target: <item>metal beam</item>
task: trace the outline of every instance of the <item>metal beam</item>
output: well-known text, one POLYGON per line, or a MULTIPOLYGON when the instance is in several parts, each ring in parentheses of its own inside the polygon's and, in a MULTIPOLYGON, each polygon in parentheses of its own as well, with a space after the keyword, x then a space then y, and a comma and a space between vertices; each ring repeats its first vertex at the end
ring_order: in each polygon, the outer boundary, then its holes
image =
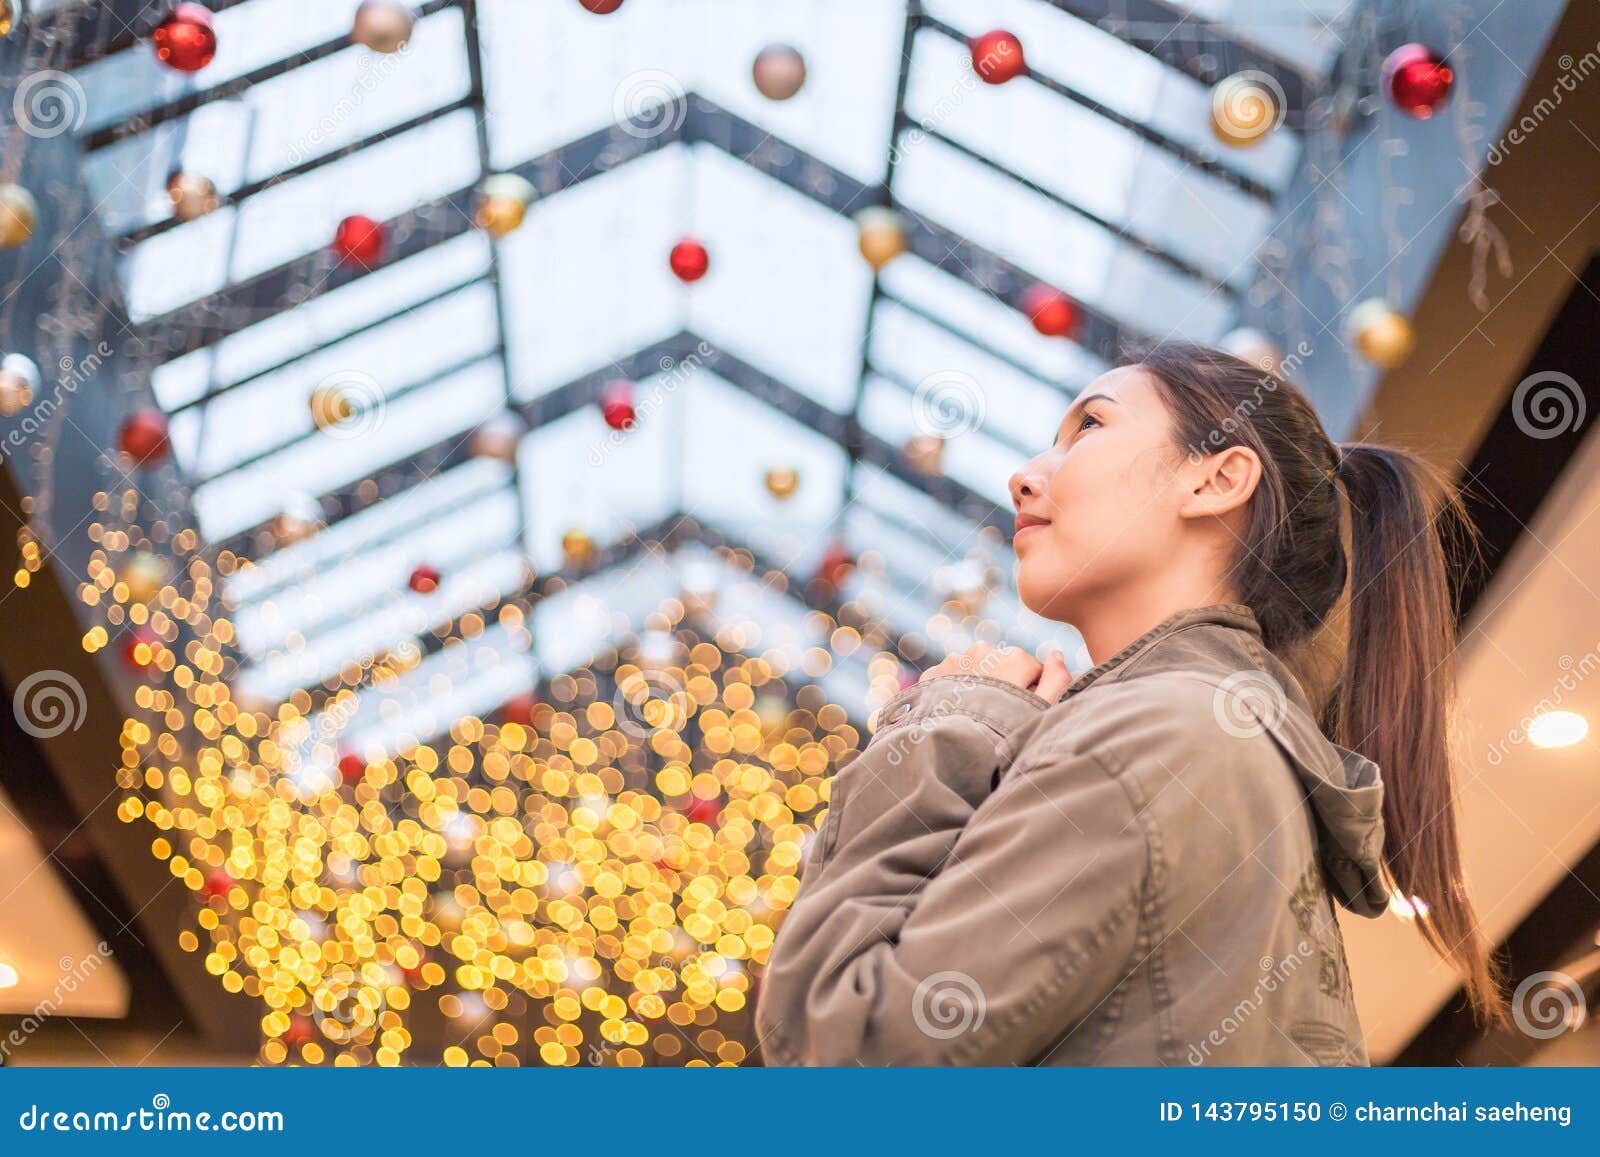
MULTIPOLYGON (((473 98, 468 95, 336 149, 312 158, 256 181, 247 183, 218 199, 218 208, 238 206, 252 197, 293 179, 347 158, 365 149, 441 119, 463 109, 474 107, 473 98)), ((135 228, 114 238, 114 243, 120 250, 125 251, 144 241, 167 232, 185 223, 172 215, 135 228)))
MULTIPOLYGON (((1030 79, 1060 96, 1113 123, 1193 167, 1259 200, 1271 202, 1274 192, 1253 179, 1136 118, 1105 104, 1067 83, 1030 68, 1027 75, 1030 79)), ((926 17, 923 26, 964 44, 968 42, 967 37, 958 30, 932 17, 926 17)))
MULTIPOLYGON (((846 216, 870 205, 891 203, 888 191, 881 186, 869 186, 807 155, 804 151, 701 96, 690 96, 689 126, 693 131, 692 140, 713 144, 760 171, 846 216)), ((913 250, 946 272, 1021 309, 1021 294, 1041 280, 947 229, 928 222, 898 202, 894 205, 907 219, 913 250), (937 258, 916 247, 920 231, 925 249, 938 252, 937 258), (946 237, 959 239, 959 247, 938 242, 946 237)), ((1147 338, 1088 303, 1074 299, 1083 321, 1082 335, 1073 339, 1098 353, 1147 338)))
POLYGON ((1315 93, 1316 79, 1308 79, 1298 66, 1259 46, 1252 45, 1219 24, 1182 9, 1165 0, 1045 0, 1053 6, 1099 28, 1146 54, 1208 86, 1239 71, 1259 71, 1274 77, 1284 92, 1286 121, 1290 128, 1302 128, 1307 107, 1315 93))
MULTIPOLYGON (((327 249, 303 255, 246 281, 228 287, 137 325, 135 335, 162 360, 169 360, 214 343, 261 320, 347 284, 472 230, 476 188, 465 188, 437 199, 386 222, 391 238, 389 255, 376 268, 338 264, 327 249)), ((680 140, 682 129, 649 137, 612 125, 519 165, 512 171, 531 181, 542 196, 550 196, 680 140)))
MULTIPOLYGON (((107 56, 130 49, 146 40, 171 8, 171 0, 98 0, 98 2, 65 5, 32 15, 32 27, 47 29, 65 45, 66 57, 54 67, 70 71, 107 56)), ((206 7, 215 13, 237 6, 247 0, 206 0, 206 7)))
MULTIPOLYGON (((346 33, 207 88, 188 92, 170 101, 143 109, 116 123, 82 134, 79 145, 85 153, 94 152, 181 118, 208 104, 239 97, 252 87, 353 47, 350 35, 346 33)), ((461 0, 428 0, 415 10, 419 19, 457 5, 461 0)))

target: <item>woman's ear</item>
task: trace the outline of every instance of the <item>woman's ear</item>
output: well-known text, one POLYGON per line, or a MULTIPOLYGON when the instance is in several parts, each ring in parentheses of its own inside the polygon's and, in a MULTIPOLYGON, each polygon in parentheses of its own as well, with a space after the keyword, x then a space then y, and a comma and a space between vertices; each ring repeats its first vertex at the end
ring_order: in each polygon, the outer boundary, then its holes
POLYGON ((1254 494, 1262 473, 1261 461, 1253 449, 1243 446, 1233 446, 1195 461, 1190 482, 1192 493, 1179 510, 1180 516, 1188 518, 1213 517, 1224 515, 1244 506, 1254 494))

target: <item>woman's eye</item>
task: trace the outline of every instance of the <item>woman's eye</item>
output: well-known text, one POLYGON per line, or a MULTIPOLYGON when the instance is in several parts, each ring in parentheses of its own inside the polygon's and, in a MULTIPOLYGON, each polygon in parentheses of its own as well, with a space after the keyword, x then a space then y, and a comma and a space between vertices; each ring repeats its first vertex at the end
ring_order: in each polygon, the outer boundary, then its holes
POLYGON ((1080 431, 1088 428, 1092 425, 1099 426, 1100 424, 1097 418, 1093 415, 1086 412, 1081 416, 1078 427, 1080 431))

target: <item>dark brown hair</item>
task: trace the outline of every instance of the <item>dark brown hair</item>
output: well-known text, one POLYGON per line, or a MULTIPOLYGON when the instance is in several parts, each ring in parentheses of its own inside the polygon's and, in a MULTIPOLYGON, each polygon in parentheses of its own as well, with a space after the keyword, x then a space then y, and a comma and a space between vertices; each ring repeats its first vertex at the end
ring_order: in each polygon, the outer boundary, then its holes
POLYGON ((1495 968, 1462 880, 1449 730, 1456 626, 1448 562, 1452 539, 1471 536, 1471 526, 1452 487, 1432 468, 1405 450, 1365 443, 1334 444, 1305 395, 1281 377, 1226 353, 1190 344, 1162 344, 1127 359, 1154 376, 1174 417, 1178 443, 1190 455, 1206 456, 1237 445, 1254 450, 1263 469, 1231 576, 1234 591, 1258 618, 1267 647, 1295 666, 1294 656, 1315 647, 1324 624, 1349 619, 1341 666, 1318 698, 1325 734, 1379 764, 1384 782, 1385 865, 1394 888, 1417 905, 1417 923, 1428 943, 1458 970, 1475 1011, 1488 1022, 1504 1020, 1504 1002, 1495 968))

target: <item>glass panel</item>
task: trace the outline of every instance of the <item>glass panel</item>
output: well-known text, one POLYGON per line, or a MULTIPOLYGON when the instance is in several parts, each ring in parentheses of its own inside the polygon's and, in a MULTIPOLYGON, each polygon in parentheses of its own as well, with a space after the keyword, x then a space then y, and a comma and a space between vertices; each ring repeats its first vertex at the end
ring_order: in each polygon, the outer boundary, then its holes
POLYGON ((494 291, 486 282, 477 284, 296 361, 174 418, 171 428, 175 450, 190 473, 204 478, 315 429, 309 402, 314 392, 324 387, 343 390, 365 412, 351 420, 352 427, 381 421, 390 396, 496 350, 494 291))
POLYGON ((510 357, 518 397, 531 398, 681 331, 686 324, 686 290, 669 271, 668 253, 685 231, 688 160, 687 150, 676 147, 639 159, 533 205, 521 227, 500 244, 510 357))
MULTIPOLYGON (((928 0, 926 10, 971 37, 1001 26, 1019 36, 1031 69, 1068 85, 1105 106, 1159 130, 1165 136, 1226 164, 1230 168, 1278 191, 1287 186, 1301 146, 1292 133, 1275 133, 1249 150, 1224 149, 1210 129, 1211 95, 1206 86, 1115 37, 1040 0, 928 0)), ((968 86, 982 84, 972 76, 968 86)), ((1182 36, 1181 25, 1172 35, 1182 36)))
POLYGON ((1024 313, 912 254, 905 254, 891 262, 879 275, 883 291, 940 320, 946 326, 1022 364, 1040 378, 1073 392, 1106 370, 1102 360, 1072 342, 1039 334, 1024 313))
MULTIPOLYGON (((1226 25, 1231 35, 1276 53, 1311 75, 1325 74, 1344 43, 1341 26, 1356 7, 1354 0, 1169 0, 1172 6, 1226 25)), ((1177 37, 1184 35, 1181 24, 1176 30, 1177 37)))
POLYGON ((706 243, 711 259, 710 273, 687 289, 692 330, 838 412, 850 409, 861 370, 861 344, 871 287, 871 269, 859 256, 858 233, 852 222, 711 147, 697 147, 694 184, 684 192, 692 208, 693 232, 706 243))
POLYGON ((479 174, 473 115, 465 110, 365 149, 355 155, 268 189, 234 209, 229 207, 146 240, 125 255, 121 269, 130 315, 136 321, 159 315, 231 283, 242 281, 289 260, 327 247, 341 218, 356 212, 382 220, 475 183, 479 174))
POLYGON ((539 116, 500 116, 489 121, 494 165, 506 168, 687 92, 699 92, 863 181, 876 182, 884 175, 896 75, 883 62, 896 60, 905 20, 902 0, 768 0, 758 5, 729 3, 724 0, 684 0, 670 5, 632 3, 600 21, 573 3, 528 4, 519 0, 487 0, 479 6, 487 89, 491 109, 539 109, 539 116), (805 56, 811 80, 791 100, 777 104, 759 95, 751 78, 751 62, 762 47, 772 42, 790 43, 805 56))
POLYGON ((826 536, 842 502, 848 460, 843 447, 709 373, 700 373, 689 383, 687 412, 679 449, 686 512, 764 554, 776 564, 787 567, 793 558, 811 553, 826 536), (778 499, 767 489, 766 473, 775 468, 794 469, 799 481, 789 498, 778 499))
MULTIPOLYGON (((949 100, 946 94, 972 78, 968 49, 939 33, 924 31, 918 38, 906 107, 915 119, 1104 220, 1206 270, 1216 279, 1239 280, 1268 224, 1270 211, 1260 201, 1186 164, 1177 155, 1146 142, 1133 133, 1026 78, 1003 86, 977 85, 962 100, 949 100), (1068 148, 1043 142, 1072 142, 1068 148)), ((906 151, 920 147, 908 141, 906 151)))
POLYGON ((636 384, 635 402, 639 420, 627 434, 609 429, 596 406, 588 406, 531 432, 523 441, 518 459, 529 526, 528 541, 535 568, 542 574, 563 567, 562 536, 569 530, 581 530, 602 546, 621 540, 634 530, 671 514, 679 502, 680 429, 686 405, 677 381, 668 375, 660 375, 636 384))
POLYGON ((108 231, 121 232, 172 216, 165 186, 167 175, 176 168, 208 177, 224 194, 345 146, 464 97, 470 88, 460 10, 449 8, 418 22, 406 50, 385 56, 355 46, 253 86, 238 97, 206 104, 188 116, 123 140, 87 156, 83 167, 108 231))
POLYGON ((286 646, 297 636, 309 638, 313 648, 319 637, 401 604, 432 605, 439 592, 420 594, 409 590, 408 579, 417 566, 429 565, 442 572, 442 589, 490 554, 503 554, 507 544, 516 545, 520 529, 520 515, 515 490, 504 486, 496 492, 473 499, 471 519, 456 517, 438 520, 412 532, 375 545, 337 567, 291 585, 237 610, 234 621, 242 648, 255 659, 286 646))
POLYGON ((338 566, 364 552, 380 547, 394 536, 441 519, 450 519, 484 495, 505 487, 512 479, 509 466, 494 459, 474 459, 350 516, 303 541, 274 552, 230 576, 225 583, 225 595, 231 605, 240 606, 287 585, 338 566))
POLYGON ((874 369, 893 377, 918 398, 914 411, 919 432, 943 436, 958 435, 968 429, 982 429, 1018 447, 1032 447, 1041 441, 1043 431, 1054 430, 1071 401, 1070 395, 1027 374, 893 302, 885 301, 877 307, 871 342, 871 358, 874 369))
POLYGON ((351 661, 365 661, 399 646, 519 588, 527 576, 522 557, 518 552, 500 552, 446 576, 436 592, 422 596, 404 588, 389 601, 353 622, 348 620, 308 639, 304 647, 293 652, 276 651, 239 678, 249 695, 276 702, 298 688, 312 686, 334 676, 351 661))
MULTIPOLYGON (((1010 506, 1008 478, 1025 459, 1020 449, 1003 444, 977 428, 952 428, 943 450, 943 473, 1001 506, 1010 506)), ((910 437, 923 431, 911 390, 879 375, 869 375, 860 411, 863 427, 894 446, 903 445, 910 437)), ((1058 414, 1049 429, 1060 419, 1058 414)))
POLYGON ((499 359, 487 359, 386 406, 382 421, 358 438, 346 438, 329 431, 319 433, 262 462, 232 473, 196 489, 194 503, 202 534, 214 541, 268 520, 280 511, 286 495, 298 491, 320 494, 355 481, 388 464, 444 439, 467 433, 504 404, 503 377, 499 359))
POLYGON ((146 42, 89 64, 75 73, 88 97, 85 130, 93 131, 167 103, 187 93, 209 90, 244 74, 348 34, 359 0, 319 0, 288 5, 275 0, 254 0, 214 14, 217 48, 214 58, 201 72, 189 76, 158 64, 152 46, 146 42))
POLYGON ((904 154, 896 181, 897 197, 911 209, 965 235, 1009 261, 1124 322, 1136 321, 1153 338, 1181 336, 1198 340, 1215 340, 1229 323, 1233 309, 1226 298, 1115 239, 1112 235, 1063 211, 1057 205, 930 138, 904 154))
POLYGON ((170 410, 204 396, 215 362, 215 381, 220 384, 238 381, 290 360, 359 327, 413 307, 432 295, 489 272, 489 242, 475 230, 311 299, 301 305, 271 314, 216 344, 156 367, 151 381, 159 404, 170 410))

